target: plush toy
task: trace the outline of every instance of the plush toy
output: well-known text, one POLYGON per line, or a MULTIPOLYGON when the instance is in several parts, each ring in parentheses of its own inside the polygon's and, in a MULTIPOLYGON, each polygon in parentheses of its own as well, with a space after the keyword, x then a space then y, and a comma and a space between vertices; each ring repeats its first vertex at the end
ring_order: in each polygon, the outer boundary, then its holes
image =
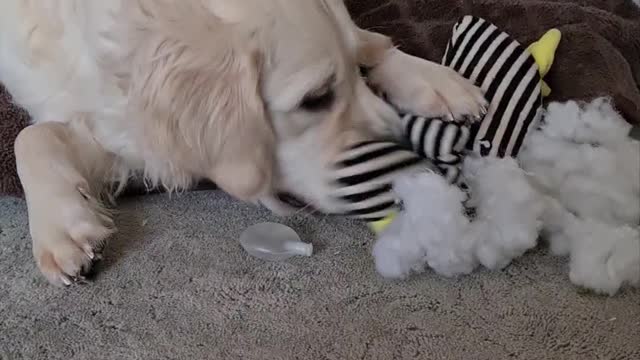
MULTIPOLYGON (((428 118, 407 114, 401 115, 408 143, 415 153, 432 161, 451 184, 459 180, 460 168, 465 152, 502 157, 506 155, 515 157, 542 103, 540 98, 549 94, 550 89, 543 79, 550 70, 561 36, 557 29, 550 30, 526 50, 495 26, 480 18, 468 16, 460 20, 454 27, 454 31, 444 56, 443 63, 469 78, 484 90, 490 103, 489 111, 481 121, 471 125, 470 129, 463 123, 446 122, 438 118, 428 118)), ((377 234, 385 229, 397 214, 393 212, 384 218, 370 222, 370 226, 377 234)), ((368 158, 379 157, 401 150, 397 145, 387 144, 385 154, 368 154, 368 158)), ((350 164, 342 162, 338 168, 345 168, 350 164)), ((382 145, 367 144, 376 148, 382 145)))
POLYGON ((510 259, 524 252, 536 242, 541 227, 537 221, 544 207, 537 199, 524 174, 513 159, 518 153, 529 130, 535 126, 540 116, 544 84, 542 78, 549 71, 559 39, 559 32, 553 29, 527 50, 494 25, 478 17, 466 16, 456 23, 443 60, 443 65, 450 67, 473 82, 483 90, 489 103, 488 111, 482 120, 469 125, 401 113, 408 146, 382 142, 369 142, 355 145, 346 150, 336 165, 336 181, 341 186, 336 195, 348 203, 346 214, 367 221, 379 237, 374 252, 378 272, 389 277, 402 277, 415 270, 421 270, 425 263, 441 274, 452 276, 469 272, 479 264, 493 269, 507 265, 503 259, 510 259), (509 246, 502 246, 501 240, 509 242, 509 246), (506 187, 504 179, 509 179, 506 187))
POLYGON ((572 283, 597 292, 614 295, 623 285, 640 286, 640 142, 629 137, 630 126, 606 99, 597 99, 590 103, 552 103, 543 111, 542 99, 552 91, 542 79, 552 65, 561 34, 554 28, 526 49, 483 19, 467 16, 456 24, 443 62, 481 87, 490 103, 487 114, 480 122, 468 124, 449 122, 405 114, 401 116, 405 131, 405 144, 370 142, 355 145, 346 150, 336 165, 337 195, 346 202, 345 214, 368 222, 378 237, 372 251, 377 271, 387 278, 403 278, 414 272, 431 268, 440 275, 453 276, 469 273, 481 265, 490 269, 500 269, 538 244, 540 236, 548 241, 552 254, 569 256, 569 277, 572 283))
MULTIPOLYGON (((541 39, 533 43, 528 47, 528 51, 532 54, 539 68, 541 78, 545 77, 549 71, 553 63, 555 57, 555 53, 561 39, 561 35, 560 31, 556 29, 552 29, 545 33, 541 39)), ((543 97, 547 97, 551 94, 551 89, 545 81, 541 79, 541 89, 543 97)))

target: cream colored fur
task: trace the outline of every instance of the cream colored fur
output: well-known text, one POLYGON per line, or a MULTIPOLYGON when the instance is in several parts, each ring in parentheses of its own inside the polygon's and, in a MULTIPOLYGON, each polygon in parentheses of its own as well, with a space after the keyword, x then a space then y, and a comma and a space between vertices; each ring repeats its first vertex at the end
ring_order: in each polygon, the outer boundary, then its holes
POLYGON ((357 28, 350 19, 342 0, 5 0, 0 3, 0 80, 8 87, 16 102, 30 111, 34 124, 21 133, 15 143, 19 174, 26 193, 35 258, 43 274, 54 284, 69 284, 90 266, 98 248, 116 229, 103 202, 132 176, 144 176, 147 182, 174 191, 188 188, 199 179, 210 179, 238 199, 262 203, 280 213, 288 209, 273 196, 278 190, 294 193, 322 211, 339 211, 341 204, 330 198, 326 167, 343 146, 354 141, 398 136, 400 125, 393 110, 371 92, 357 71, 360 64, 372 68, 370 81, 388 94, 392 100, 407 110, 426 115, 479 114, 484 104, 480 91, 447 68, 397 51, 387 37, 357 28), (300 106, 304 99, 333 91, 335 100, 320 110, 310 111, 300 106))

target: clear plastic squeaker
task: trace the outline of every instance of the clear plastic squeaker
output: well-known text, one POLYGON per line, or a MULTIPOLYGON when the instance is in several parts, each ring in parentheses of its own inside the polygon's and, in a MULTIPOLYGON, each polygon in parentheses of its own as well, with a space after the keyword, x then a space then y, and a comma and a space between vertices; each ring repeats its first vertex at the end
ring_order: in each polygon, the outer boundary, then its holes
POLYGON ((293 256, 311 256, 313 251, 312 244, 302 242, 300 238, 296 232, 288 226, 281 224, 269 222, 265 222, 251 226, 244 231, 240 236, 240 244, 250 255, 264 260, 273 261, 281 261, 289 258, 293 256))

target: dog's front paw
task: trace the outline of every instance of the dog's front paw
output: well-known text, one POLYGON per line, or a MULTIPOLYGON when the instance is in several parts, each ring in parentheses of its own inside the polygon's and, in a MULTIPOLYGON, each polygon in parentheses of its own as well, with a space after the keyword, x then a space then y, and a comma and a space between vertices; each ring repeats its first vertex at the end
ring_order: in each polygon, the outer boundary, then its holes
POLYGON ((459 121, 474 120, 479 120, 486 114, 488 104, 480 88, 476 87, 472 82, 466 79, 450 68, 426 60, 411 56, 394 49, 390 53, 380 65, 371 70, 368 76, 368 80, 371 85, 383 92, 391 103, 402 111, 418 115, 430 117, 442 117, 446 119, 459 121))
POLYGON ((40 270, 50 283, 59 286, 69 286, 75 281, 82 279, 89 271, 95 260, 99 258, 105 240, 116 231, 112 220, 95 199, 91 197, 82 188, 78 188, 76 192, 46 199, 40 198, 35 201, 32 197, 29 209, 31 234, 33 239, 33 253, 37 264, 40 270))

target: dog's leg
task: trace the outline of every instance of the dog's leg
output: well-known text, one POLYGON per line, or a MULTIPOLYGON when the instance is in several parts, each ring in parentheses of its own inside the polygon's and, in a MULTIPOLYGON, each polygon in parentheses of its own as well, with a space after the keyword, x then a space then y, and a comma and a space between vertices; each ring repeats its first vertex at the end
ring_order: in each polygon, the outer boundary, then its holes
POLYGON ((323 0, 324 5, 333 13, 340 28, 344 31, 350 47, 354 47, 356 59, 361 66, 370 69, 367 76, 369 84, 386 95, 390 102, 401 110, 418 115, 458 119, 468 116, 478 117, 484 113, 487 105, 481 90, 453 70, 439 64, 407 54, 394 47, 390 38, 384 35, 359 28, 350 16, 343 0, 323 0))
POLYGON ((115 232, 113 221, 99 200, 101 194, 112 169, 114 159, 94 140, 89 129, 82 123, 66 124, 49 122, 30 126, 22 131, 17 138, 15 145, 18 172, 24 189, 28 208, 30 233, 33 241, 33 254, 41 271, 50 282, 56 285, 70 285, 74 279, 80 278, 89 269, 106 239, 115 232))
POLYGON ((451 69, 436 63, 407 54, 394 47, 390 39, 386 36, 360 29, 356 30, 359 45, 357 49, 357 57, 360 64, 369 69, 367 77, 369 84, 385 94, 388 100, 403 111, 425 116, 441 116, 449 120, 458 119, 467 116, 478 118, 486 111, 486 102, 480 89, 451 69))

